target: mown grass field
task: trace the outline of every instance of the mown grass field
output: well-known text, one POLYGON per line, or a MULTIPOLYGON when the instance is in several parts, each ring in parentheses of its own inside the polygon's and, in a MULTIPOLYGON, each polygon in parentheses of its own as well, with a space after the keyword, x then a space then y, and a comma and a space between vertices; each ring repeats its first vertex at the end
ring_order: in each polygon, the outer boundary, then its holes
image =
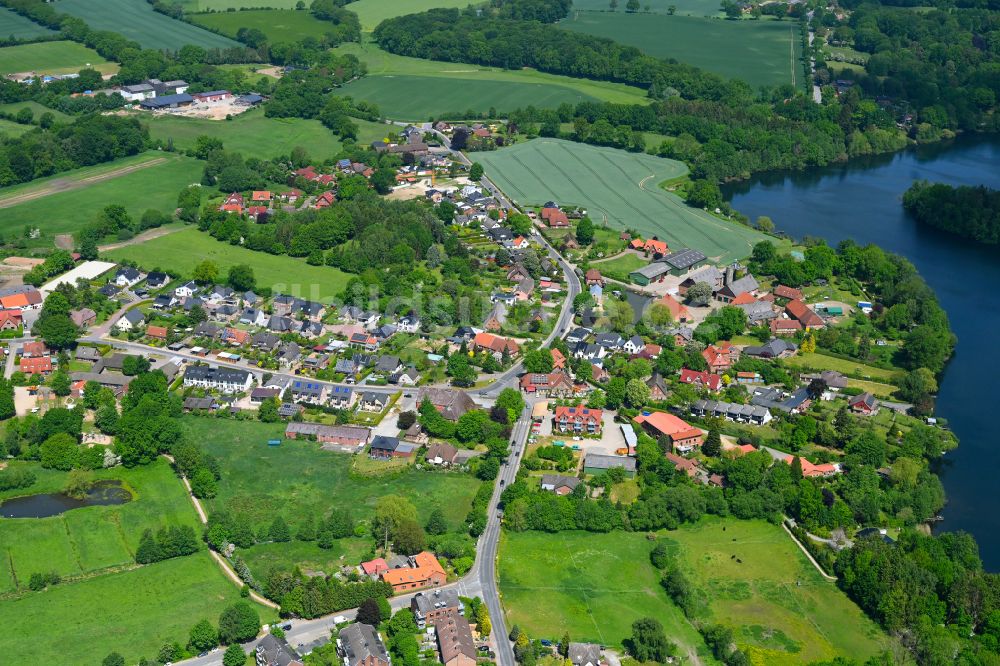
POLYGON ((172 269, 190 277, 197 264, 206 259, 215 263, 223 274, 234 264, 250 264, 253 268, 258 286, 270 287, 273 291, 296 294, 306 298, 327 301, 345 288, 349 276, 333 267, 311 266, 302 259, 268 254, 221 242, 194 228, 187 228, 177 232, 111 251, 105 254, 111 261, 130 260, 147 269, 172 269))
POLYGON ((35 101, 25 101, 23 102, 16 102, 0 104, 0 112, 7 114, 15 114, 23 108, 29 108, 32 110, 34 119, 38 120, 41 115, 47 112, 53 114, 56 120, 62 122, 73 122, 73 117, 62 112, 45 106, 35 101))
POLYGON ((174 19, 154 11, 151 5, 144 0, 102 0, 98 3, 91 0, 60 0, 56 7, 56 11, 81 18, 93 29, 115 31, 141 44, 145 48, 176 50, 188 44, 209 48, 224 48, 240 46, 238 42, 174 19))
MULTIPOLYGON (((151 465, 132 469, 117 468, 95 472, 95 479, 118 479, 135 494, 133 501, 117 506, 96 506, 74 509, 57 516, 38 519, 0 519, 0 593, 18 588, 25 589, 32 573, 56 572, 64 577, 81 575, 111 567, 134 564, 134 552, 143 531, 170 525, 189 525, 197 530, 198 522, 194 509, 183 487, 164 459, 151 465)), ((66 473, 47 473, 35 464, 24 464, 42 477, 34 486, 20 490, 17 494, 35 494, 61 491, 67 477, 66 473)))
POLYGON ((747 256, 753 245, 766 237, 750 228, 721 220, 704 211, 687 206, 682 200, 658 187, 659 182, 685 175, 687 168, 680 162, 651 156, 555 139, 536 139, 496 151, 479 153, 475 157, 485 167, 486 173, 504 192, 521 204, 539 205, 551 199, 563 205, 579 205, 585 207, 596 224, 606 222, 615 229, 635 228, 645 237, 656 235, 674 250, 687 247, 700 250, 716 263, 732 261, 747 256))
POLYGON ((834 583, 823 578, 781 528, 762 521, 741 521, 733 519, 707 519, 694 526, 667 533, 661 537, 671 548, 693 584, 703 593, 711 621, 726 624, 735 630, 737 643, 751 653, 751 663, 782 664, 799 664, 845 656, 861 661, 890 647, 890 640, 834 583))
POLYGON ((623 281, 627 281, 629 273, 648 264, 649 260, 633 252, 626 252, 623 255, 607 261, 592 263, 592 267, 598 269, 603 275, 610 276, 619 276, 623 281))
POLYGON ((303 516, 319 517, 334 507, 349 508, 355 520, 368 519, 378 498, 388 494, 397 494, 408 498, 416 506, 422 523, 437 506, 443 510, 451 528, 457 528, 468 512, 473 497, 481 482, 468 474, 423 472, 412 469, 398 475, 382 477, 352 477, 350 473, 352 455, 323 451, 316 442, 286 440, 278 447, 269 447, 266 440, 283 437, 284 425, 237 421, 220 422, 210 418, 186 417, 181 422, 184 430, 193 441, 203 442, 206 452, 217 457, 222 465, 222 479, 217 497, 208 503, 210 509, 226 509, 246 515, 257 525, 269 524, 276 514, 282 514, 294 531, 303 516))
POLYGON ((318 37, 333 30, 332 24, 315 18, 311 12, 280 9, 263 9, 188 15, 190 19, 199 25, 219 31, 230 37, 235 37, 239 28, 258 29, 268 36, 268 43, 296 42, 307 36, 318 37))
POLYGON ((5 38, 12 36, 17 39, 33 39, 54 34, 55 31, 34 22, 4 7, 0 7, 0 34, 5 38))
POLYGON ((660 58, 673 58, 729 78, 742 79, 753 86, 791 84, 803 85, 800 61, 800 37, 797 22, 788 20, 744 20, 734 21, 688 16, 669 16, 662 14, 633 14, 601 12, 573 12, 569 18, 560 23, 560 27, 607 38, 637 47, 648 54, 660 58))
MULTIPOLYGON (((61 74, 74 73, 86 67, 89 63, 90 67, 104 73, 113 73, 118 71, 119 67, 117 63, 108 62, 95 51, 75 42, 67 41, 55 41, 21 45, 0 48, 0 74, 27 72, 35 72, 41 74, 61 74)), ((4 31, 0 30, 0 34, 7 35, 4 31)))
POLYGON ((30 125, 24 125, 4 119, 0 119, 0 134, 3 134, 11 138, 17 138, 34 127, 30 125))
MULTIPOLYGON (((193 147, 198 136, 209 135, 221 139, 227 150, 238 152, 246 156, 267 159, 283 155, 287 157, 296 146, 304 147, 310 155, 318 159, 324 159, 338 153, 342 146, 340 139, 318 121, 295 118, 267 118, 262 110, 250 110, 227 121, 221 121, 161 114, 142 116, 141 120, 149 126, 151 138, 165 140, 172 139, 176 148, 183 150, 193 147)), ((387 126, 355 119, 359 127, 358 143, 368 143, 385 137, 387 126)))
POLYGON ((349 9, 357 14, 363 31, 370 32, 383 20, 397 16, 422 12, 435 8, 464 8, 471 4, 479 4, 474 0, 360 0, 351 3, 349 9))
POLYGON ((787 364, 795 367, 821 371, 826 370, 832 370, 851 375, 856 375, 862 378, 884 383, 891 383, 901 377, 902 371, 874 367, 857 361, 838 358, 819 353, 803 352, 784 360, 787 364))
MULTIPOLYGON (((298 0, 182 0, 181 4, 189 11, 225 11, 229 9, 234 9, 238 10, 244 8, 265 7, 277 9, 295 9, 298 0)), ((307 8, 310 3, 306 2, 307 8)))
POLYGON ((377 95, 386 105, 380 109, 392 118, 400 113, 391 103, 410 105, 402 91, 418 95, 429 101, 420 107, 413 106, 409 112, 418 114, 412 119, 423 120, 437 108, 441 113, 463 112, 469 109, 486 111, 493 105, 499 110, 510 110, 529 104, 539 105, 538 98, 547 96, 551 99, 576 95, 618 103, 644 104, 648 102, 645 90, 628 85, 547 74, 528 69, 512 71, 469 64, 426 60, 390 54, 373 43, 358 44, 350 43, 337 47, 339 53, 352 53, 368 65, 369 76, 341 88, 343 94, 365 99, 364 95, 377 95), (416 77, 426 86, 433 86, 433 93, 442 98, 438 102, 412 84, 416 77), (489 101, 479 99, 477 95, 488 95, 489 101), (491 86, 476 85, 482 82, 491 82, 491 86))
POLYGON ((699 634, 667 596, 659 582, 659 573, 649 562, 648 554, 652 546, 643 535, 617 532, 608 534, 569 532, 550 534, 534 532, 518 533, 503 532, 501 539, 498 572, 499 587, 509 626, 516 624, 533 638, 547 638, 557 642, 566 631, 573 641, 591 642, 617 647, 631 634, 631 624, 641 617, 655 617, 663 624, 668 636, 681 647, 684 654, 705 652, 704 644, 699 634))
POLYGON ((93 221, 94 217, 106 206, 113 203, 124 205, 135 220, 146 210, 151 208, 170 213, 175 208, 177 195, 181 189, 200 180, 202 164, 195 159, 169 153, 147 153, 106 164, 76 170, 14 187, 0 189, 0 235, 21 235, 26 226, 40 226, 43 236, 28 242, 37 246, 52 246, 53 235, 74 232, 93 221), (127 173, 121 170, 135 168, 127 173))
MULTIPOLYGON (((58 664, 62 666, 93 666, 111 652, 116 650, 124 656, 127 664, 135 664, 141 656, 154 660, 161 646, 168 642, 186 643, 192 626, 201 619, 208 619, 217 626, 219 614, 230 604, 240 599, 238 588, 228 580, 205 551, 191 556, 164 561, 125 572, 100 576, 79 582, 58 585, 44 592, 31 593, 19 599, 0 601, 0 620, 5 628, 4 661, 11 664, 58 664)), ((263 623, 275 620, 272 610, 257 605, 263 623)))
MULTIPOLYGON (((889 647, 889 640, 833 583, 822 578, 781 528, 762 521, 740 521, 733 519, 707 519, 698 524, 658 535, 669 546, 692 583, 703 593, 703 611, 708 622, 719 622, 734 628, 738 645, 751 653, 751 664, 800 664, 842 655, 862 660, 889 647)), ((659 573, 650 565, 648 555, 654 544, 644 534, 563 532, 558 534, 504 533, 501 545, 499 582, 508 619, 533 635, 556 639, 568 630, 572 640, 587 640, 615 646, 629 634, 632 621, 649 615, 662 621, 670 639, 690 647, 700 645, 700 639, 659 584, 659 573)))
MULTIPOLYGON (((675 14, 685 16, 723 16, 719 4, 711 0, 643 0, 642 5, 642 12, 635 14, 641 16, 649 13, 662 14, 668 14, 672 6, 675 10, 675 14)), ((578 10, 610 12, 609 0, 573 0, 573 10, 578 10)), ((625 14, 625 3, 620 1, 616 13, 625 14)))

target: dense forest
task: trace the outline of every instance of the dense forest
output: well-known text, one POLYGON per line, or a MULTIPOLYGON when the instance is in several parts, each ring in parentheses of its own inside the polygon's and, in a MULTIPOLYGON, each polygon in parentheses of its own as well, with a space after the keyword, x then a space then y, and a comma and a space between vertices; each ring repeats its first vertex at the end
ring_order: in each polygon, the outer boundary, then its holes
POLYGON ((918 222, 986 244, 1000 244, 1000 192, 983 186, 972 187, 968 186, 953 187, 945 184, 932 184, 925 181, 917 181, 908 189, 903 198, 903 206, 918 222))

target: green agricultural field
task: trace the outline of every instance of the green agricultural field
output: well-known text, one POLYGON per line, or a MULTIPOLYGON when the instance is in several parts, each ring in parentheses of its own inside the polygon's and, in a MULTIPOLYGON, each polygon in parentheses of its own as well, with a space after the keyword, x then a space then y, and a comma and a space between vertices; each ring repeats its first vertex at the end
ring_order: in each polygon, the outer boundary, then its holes
MULTIPOLYGON (((164 459, 151 465, 133 469, 117 468, 95 472, 96 479, 118 479, 134 493, 134 500, 123 505, 86 507, 68 511, 60 515, 38 519, 2 519, 0 526, 0 593, 19 588, 24 589, 32 573, 54 571, 64 577, 77 576, 100 570, 134 563, 134 552, 143 531, 169 525, 189 525, 197 530, 198 522, 194 509, 183 487, 164 459)), ((66 480, 66 473, 44 474, 35 486, 21 490, 20 495, 60 491, 66 480)), ((38 474, 46 473, 34 464, 26 464, 38 474)))
MULTIPOLYGON (((822 578, 781 528, 762 521, 706 519, 697 525, 658 535, 673 549, 690 581, 704 595, 706 622, 719 622, 735 628, 737 643, 750 652, 752 664, 798 664, 844 656, 862 660, 889 647, 889 639, 831 582, 822 578)), ((500 547, 499 582, 509 623, 517 623, 531 635, 558 640, 566 630, 572 639, 616 645, 629 635, 631 622, 643 616, 657 617, 664 625, 668 636, 689 651, 703 646, 696 633, 659 584, 659 573, 649 563, 648 555, 653 546, 645 534, 564 532, 559 534, 505 533, 500 547)))
MULTIPOLYGON (((676 15, 685 16, 723 16, 719 4, 711 0, 643 0, 642 4, 643 12, 635 15, 642 16, 649 13, 668 14, 672 6, 676 15)), ((610 12, 609 0, 573 0, 573 10, 610 12)), ((625 2, 619 2, 615 13, 625 14, 625 2)))
MULTIPOLYGON (((322 160, 337 153, 343 147, 338 138, 317 120, 307 120, 296 118, 267 118, 262 110, 250 110, 227 121, 194 118, 164 114, 157 114, 141 119, 148 124, 152 139, 173 139, 175 147, 183 150, 193 147, 197 136, 208 135, 221 139, 226 149, 239 152, 245 156, 268 159, 281 155, 288 155, 297 145, 305 148, 310 155, 322 160)), ((359 143, 366 144, 384 137, 387 126, 355 119, 359 127, 359 143)))
MULTIPOLYGON (((209 619, 217 626, 219 614, 230 604, 240 599, 238 588, 228 580, 206 552, 165 561, 124 572, 99 576, 88 580, 58 585, 44 592, 31 593, 19 599, 0 601, 0 620, 6 628, 4 651, 6 663, 15 664, 34 663, 67 666, 91 666, 99 663, 110 652, 117 651, 124 656, 127 664, 135 664, 140 657, 155 658, 161 646, 168 642, 186 643, 192 626, 201 619, 209 619)), ((276 619, 272 610, 257 606, 263 623, 276 619)))
MULTIPOLYGON (((470 64, 427 60, 390 54, 372 43, 349 43, 337 47, 337 52, 354 54, 368 66, 369 76, 343 87, 343 93, 364 99, 367 94, 378 96, 386 105, 396 103, 411 107, 417 114, 413 119, 423 120, 435 108, 444 113, 467 111, 469 106, 486 111, 492 105, 501 110, 509 110, 532 103, 539 107, 539 98, 569 101, 572 96, 626 104, 643 104, 649 102, 644 89, 617 83, 602 82, 543 73, 528 69, 513 71, 470 64), (417 77, 423 85, 433 86, 434 93, 442 98, 439 103, 421 91, 411 81, 417 77), (414 106, 400 91, 420 95, 425 101, 421 106, 414 106), (492 82, 492 87, 477 86, 481 82, 492 82), (490 101, 486 103, 477 95, 487 95, 490 101), (440 81, 428 81, 431 77, 440 81)), ((403 113, 393 106, 382 106, 381 111, 392 118, 403 113)))
POLYGON ((615 40, 638 48, 650 55, 660 58, 673 58, 729 78, 743 79, 753 86, 790 84, 803 86, 800 59, 800 37, 797 21, 745 20, 733 21, 698 17, 596 12, 574 12, 570 18, 560 23, 561 27, 615 40))
POLYGON ((296 294, 315 300, 327 301, 343 290, 350 276, 333 267, 309 265, 302 259, 263 253, 215 240, 209 235, 194 228, 187 228, 177 232, 107 252, 106 257, 113 261, 130 260, 147 269, 172 269, 190 277, 197 264, 206 259, 213 261, 224 274, 231 265, 248 264, 253 267, 258 285, 269 287, 274 291, 296 294))
POLYGON ((75 42, 67 41, 53 41, 0 48, 0 75, 24 72, 35 72, 41 74, 60 74, 75 73, 87 66, 107 74, 117 72, 119 68, 117 63, 108 62, 95 51, 75 42))
POLYGON ((145 48, 176 50, 187 44, 210 48, 220 48, 239 47, 239 43, 226 37, 212 33, 154 11, 151 5, 144 0, 64 0, 60 0, 56 8, 59 12, 82 18, 92 29, 114 31, 141 44, 145 48))
POLYGON ((273 9, 275 10, 251 10, 188 15, 190 19, 201 26, 220 31, 230 37, 235 37, 239 28, 257 29, 266 34, 270 43, 296 42, 305 37, 320 37, 328 32, 332 32, 332 24, 315 18, 309 11, 302 11, 273 9))
POLYGON ((183 188, 200 180, 202 164, 196 160, 171 153, 147 153, 106 164, 76 170, 14 187, 0 189, 0 232, 3 236, 20 235, 27 226, 38 226, 41 220, 42 237, 27 242, 40 246, 52 246, 53 235, 75 232, 90 222, 106 206, 113 203, 124 205, 134 219, 138 219, 144 211, 151 208, 169 212, 175 208, 177 194, 183 188))
POLYGON ((0 7, 0 33, 4 38, 11 37, 21 40, 28 40, 53 35, 55 31, 34 22, 4 7, 0 7))
POLYGON ((370 32, 383 20, 397 16, 422 12, 436 8, 464 8, 468 6, 483 3, 473 0, 360 0, 351 3, 349 9, 357 14, 363 31, 370 32))
POLYGON ((680 162, 656 157, 555 139, 536 139, 496 151, 477 153, 474 158, 485 167, 487 175, 507 194, 523 205, 538 205, 552 198, 563 205, 579 205, 588 209, 590 217, 599 225, 603 222, 616 229, 634 228, 646 237, 657 236, 674 249, 690 247, 701 251, 718 264, 746 257, 753 245, 766 237, 747 227, 718 219, 705 211, 689 207, 682 200, 658 187, 657 183, 685 175, 688 169, 680 162))
POLYGON ((738 645, 750 651, 751 663, 782 664, 800 664, 845 656, 861 661, 890 647, 890 640, 834 583, 823 578, 781 528, 762 521, 706 519, 694 526, 667 533, 661 537, 679 557, 681 566, 704 596, 711 622, 721 622, 734 628, 738 645))
POLYGON ((294 531, 303 515, 319 516, 335 507, 350 507, 355 520, 368 519, 378 497, 398 493, 414 502, 423 523, 436 506, 444 511, 450 527, 455 528, 464 520, 480 482, 470 475, 459 473, 422 472, 412 468, 398 475, 364 478, 351 476, 352 455, 323 451, 316 442, 286 440, 278 447, 269 447, 266 440, 283 437, 284 425, 245 421, 226 421, 223 430, 214 418, 185 417, 180 424, 192 440, 202 442, 208 454, 214 455, 222 464, 222 479, 217 497, 208 503, 210 509, 226 509, 246 515, 258 526, 268 525, 275 515, 282 513, 294 531))
POLYGON ((464 117, 488 112, 492 108, 502 112, 533 105, 539 108, 555 108, 564 103, 575 105, 581 102, 599 102, 600 100, 567 87, 540 83, 520 83, 470 79, 461 81, 436 77, 410 76, 369 76, 345 86, 342 91, 356 99, 375 103, 384 115, 392 118, 408 120, 423 120, 440 117, 464 117))
POLYGON ((517 533, 503 532, 501 539, 498 570, 498 579, 508 625, 516 624, 532 638, 546 638, 558 642, 567 631, 573 641, 593 642, 617 648, 630 635, 632 622, 643 617, 655 617, 663 624, 668 636, 681 647, 683 654, 705 653, 706 649, 699 634, 667 596, 659 582, 659 573, 649 563, 650 544, 644 535, 618 532, 607 534, 572 532, 550 534, 535 532, 517 533))
MULTIPOLYGON (((295 9, 298 0, 183 0, 182 4, 188 7, 187 11, 226 11, 230 9, 255 8, 253 7, 280 9, 295 9)), ((306 0, 305 5, 309 6, 310 2, 306 0)))

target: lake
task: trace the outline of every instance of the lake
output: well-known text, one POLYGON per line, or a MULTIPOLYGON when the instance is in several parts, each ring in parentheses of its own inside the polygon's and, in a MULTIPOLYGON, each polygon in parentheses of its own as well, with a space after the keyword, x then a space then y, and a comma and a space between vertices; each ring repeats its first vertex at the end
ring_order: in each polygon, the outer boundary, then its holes
POLYGON ((131 494, 115 480, 97 482, 84 498, 76 498, 60 493, 50 493, 30 495, 13 498, 0 504, 0 518, 43 518, 58 515, 70 510, 90 506, 119 505, 132 500, 131 494))
POLYGON ((777 229, 798 238, 808 235, 825 237, 832 245, 848 237, 862 244, 872 243, 909 258, 937 294, 959 339, 955 354, 941 379, 936 412, 947 420, 960 440, 960 448, 947 455, 939 471, 948 499, 938 530, 966 530, 977 537, 985 566, 991 571, 1000 571, 1000 521, 993 475, 1000 466, 1000 447, 996 446, 998 427, 992 380, 1000 375, 1000 355, 990 352, 1000 325, 1000 298, 994 285, 1000 284, 1000 247, 979 245, 915 223, 902 209, 901 196, 914 180, 922 179, 956 185, 986 185, 1000 190, 1000 139, 966 136, 947 145, 923 147, 892 155, 855 160, 847 164, 794 173, 770 173, 723 189, 734 207, 752 219, 764 214, 772 218, 777 229))

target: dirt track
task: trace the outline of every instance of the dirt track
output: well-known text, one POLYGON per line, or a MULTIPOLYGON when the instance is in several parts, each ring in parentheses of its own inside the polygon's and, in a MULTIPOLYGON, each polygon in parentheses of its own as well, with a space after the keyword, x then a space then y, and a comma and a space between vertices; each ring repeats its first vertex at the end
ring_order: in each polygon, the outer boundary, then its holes
POLYGON ((166 162, 166 158, 162 157, 136 164, 76 180, 67 178, 62 178, 51 181, 48 185, 22 194, 0 199, 0 209, 16 206, 25 203, 57 193, 75 190, 86 186, 120 177, 130 173, 161 164, 166 162))
POLYGON ((167 227, 148 230, 143 232, 128 240, 99 246, 99 252, 105 252, 137 244, 177 232, 182 230, 182 227, 167 227))

